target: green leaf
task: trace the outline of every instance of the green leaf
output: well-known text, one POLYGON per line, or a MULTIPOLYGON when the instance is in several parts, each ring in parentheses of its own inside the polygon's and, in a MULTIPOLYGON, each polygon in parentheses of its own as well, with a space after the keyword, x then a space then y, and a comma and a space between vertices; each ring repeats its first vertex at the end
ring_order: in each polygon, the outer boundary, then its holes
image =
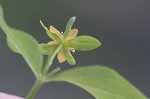
POLYGON ((47 82, 56 81, 64 81, 69 83, 74 84, 84 89, 90 93, 97 99, 149 99, 145 96, 136 88, 119 74, 115 71, 107 67, 95 65, 95 66, 78 67, 78 68, 67 70, 63 72, 60 72, 60 73, 53 76, 50 76, 46 78, 47 80, 47 82))
POLYGON ((52 55, 57 48, 58 47, 58 43, 57 45, 55 44, 56 45, 51 45, 43 43, 41 44, 39 44, 40 49, 43 54, 48 55, 52 55))
POLYGON ((74 17, 71 17, 67 23, 66 28, 63 35, 65 36, 63 37, 67 37, 67 36, 71 29, 76 19, 75 15, 74 17))
POLYGON ((10 40, 10 39, 7 35, 7 44, 9 48, 13 51, 17 53, 20 53, 18 50, 13 44, 10 40))
POLYGON ((83 51, 89 51, 97 48, 101 45, 100 41, 95 38, 94 38, 90 36, 79 36, 75 38, 70 42, 69 46, 76 49, 76 50, 83 51))
POLYGON ((16 29, 12 28, 9 26, 7 24, 4 19, 3 10, 0 4, 0 26, 5 33, 7 37, 7 41, 8 45, 12 51, 13 50, 15 52, 20 53, 29 65, 31 69, 35 75, 37 77, 41 75, 41 71, 43 62, 43 57, 42 53, 41 53, 39 48, 38 43, 32 36, 23 31, 16 29))

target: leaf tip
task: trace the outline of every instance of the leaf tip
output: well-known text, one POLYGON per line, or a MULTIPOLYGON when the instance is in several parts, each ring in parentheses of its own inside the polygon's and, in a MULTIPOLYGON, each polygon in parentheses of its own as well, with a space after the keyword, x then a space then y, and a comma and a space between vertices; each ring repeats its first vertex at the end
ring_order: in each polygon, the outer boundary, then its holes
POLYGON ((75 65, 76 63, 75 59, 72 57, 72 59, 70 58, 71 59, 67 59, 68 63, 71 65, 75 65))
POLYGON ((43 28, 47 31, 48 31, 47 27, 45 26, 41 20, 40 19, 40 23, 43 28))
POLYGON ((76 16, 74 16, 70 19, 74 21, 76 20, 76 16))
POLYGON ((42 21, 40 19, 40 23, 43 28, 45 28, 45 27, 42 21))
POLYGON ((97 48, 101 46, 101 42, 97 39, 96 38, 97 42, 97 48))

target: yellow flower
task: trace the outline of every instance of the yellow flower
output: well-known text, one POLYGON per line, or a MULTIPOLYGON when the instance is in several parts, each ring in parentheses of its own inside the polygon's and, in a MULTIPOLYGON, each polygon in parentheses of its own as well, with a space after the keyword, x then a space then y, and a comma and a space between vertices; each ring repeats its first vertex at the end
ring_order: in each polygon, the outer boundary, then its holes
POLYGON ((59 62, 61 63, 66 61, 67 59, 67 57, 65 53, 67 52, 65 51, 70 51, 75 52, 75 49, 70 47, 69 48, 68 41, 69 41, 73 39, 77 36, 78 32, 78 29, 74 29, 70 30, 70 31, 67 36, 68 37, 64 37, 62 32, 60 32, 55 28, 52 26, 51 25, 49 30, 51 34, 52 33, 58 36, 60 38, 56 38, 60 40, 57 40, 51 41, 46 44, 51 45, 53 45, 51 46, 61 44, 64 46, 62 48, 58 53, 57 57, 59 62))
POLYGON ((71 54, 71 52, 69 51, 75 52, 75 50, 82 51, 89 51, 94 49, 100 46, 101 45, 99 41, 99 40, 96 39, 90 36, 80 36, 76 37, 78 33, 78 30, 76 29, 71 29, 74 22, 76 18, 77 17, 73 17, 71 18, 70 18, 66 26, 66 30, 65 28, 64 34, 63 32, 59 32, 57 29, 52 26, 51 25, 49 29, 48 30, 40 20, 40 22, 42 26, 46 31, 47 35, 54 41, 51 41, 46 44, 45 43, 41 44, 40 43, 41 52, 46 55, 52 55, 56 50, 57 52, 57 48, 61 47, 61 48, 58 52, 57 57, 59 62, 61 63, 67 61, 69 64, 74 65, 76 64, 75 60, 71 54))

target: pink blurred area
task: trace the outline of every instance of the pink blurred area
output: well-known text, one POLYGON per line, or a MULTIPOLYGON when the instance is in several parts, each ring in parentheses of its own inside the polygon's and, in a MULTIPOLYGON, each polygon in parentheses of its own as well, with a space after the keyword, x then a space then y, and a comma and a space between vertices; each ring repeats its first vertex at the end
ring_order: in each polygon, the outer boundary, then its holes
POLYGON ((14 95, 8 94, 1 92, 0 93, 0 99, 25 99, 20 97, 14 95))

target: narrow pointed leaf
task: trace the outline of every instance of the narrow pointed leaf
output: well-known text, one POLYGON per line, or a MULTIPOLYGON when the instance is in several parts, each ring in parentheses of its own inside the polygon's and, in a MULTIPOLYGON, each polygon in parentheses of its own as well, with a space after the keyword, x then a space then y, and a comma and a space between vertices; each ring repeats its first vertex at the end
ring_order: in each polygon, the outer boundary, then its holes
POLYGON ((52 35, 54 39, 54 41, 58 42, 62 42, 62 38, 61 38, 56 34, 51 32, 52 35))
POLYGON ((69 45, 71 47, 77 49, 75 50, 83 51, 87 51, 92 50, 97 48, 101 45, 100 41, 95 38, 94 38, 90 36, 79 36, 75 38, 74 38, 69 45))
POLYGON ((23 31, 16 29, 12 28, 9 26, 7 24, 4 19, 3 10, 0 4, 0 26, 5 33, 7 37, 7 42, 10 48, 11 49, 15 52, 20 53, 22 56, 26 61, 29 65, 31 69, 35 75, 37 77, 41 75, 41 71, 43 62, 43 58, 42 53, 41 53, 39 48, 38 43, 32 36, 23 31))
POLYGON ((69 83, 74 84, 82 88, 90 93, 97 99, 149 99, 145 96, 136 88, 119 74, 115 71, 107 67, 95 65, 95 66, 78 67, 78 68, 67 70, 63 72, 60 72, 60 73, 53 76, 51 76, 47 77, 47 82, 56 81, 64 81, 69 83))
POLYGON ((63 35, 65 36, 63 37, 67 37, 67 36, 71 29, 76 19, 75 15, 74 17, 71 17, 67 23, 65 31, 63 35))

